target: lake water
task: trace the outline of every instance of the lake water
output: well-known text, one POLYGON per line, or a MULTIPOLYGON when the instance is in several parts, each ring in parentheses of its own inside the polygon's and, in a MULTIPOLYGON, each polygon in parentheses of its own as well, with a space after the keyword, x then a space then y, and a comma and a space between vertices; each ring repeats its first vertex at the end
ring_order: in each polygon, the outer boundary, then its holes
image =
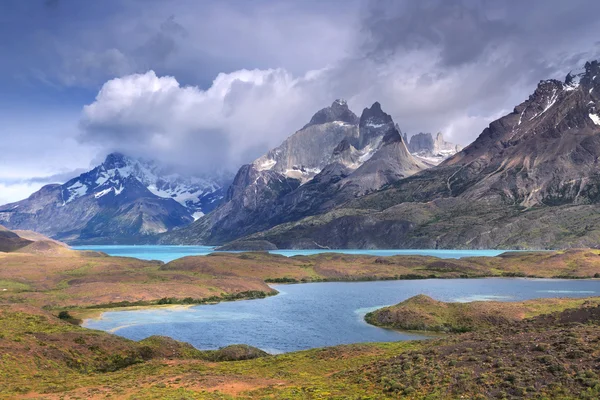
MULTIPOLYGON (((90 250, 101 251, 113 256, 120 256, 133 257, 146 260, 159 260, 164 262, 168 262, 181 257, 196 255, 206 255, 214 252, 214 247, 206 246, 177 246, 155 245, 91 245, 89 246, 73 246, 74 249, 83 250, 90 250)), ((477 256, 496 256, 506 251, 502 250, 446 250, 412 249, 408 250, 404 249, 392 250, 362 250, 358 249, 336 250, 330 250, 318 249, 316 250, 281 250, 271 251, 271 253, 287 256, 304 255, 309 255, 325 253, 361 254, 368 255, 381 256, 404 255, 418 255, 435 256, 441 258, 459 258, 477 256)))
POLYGON ((584 297, 600 295, 600 280, 505 279, 497 278, 483 279, 463 279, 317 283, 273 286, 281 294, 266 299, 219 303, 214 305, 202 305, 189 308, 168 308, 110 312, 104 313, 102 319, 86 321, 83 326, 112 332, 134 340, 140 340, 152 335, 164 335, 190 343, 200 349, 216 349, 227 345, 243 343, 258 347, 271 353, 277 353, 350 343, 410 340, 423 338, 423 336, 374 327, 364 322, 363 318, 366 312, 384 306, 394 304, 421 293, 443 301, 463 301, 488 300, 513 301, 544 297, 584 297))

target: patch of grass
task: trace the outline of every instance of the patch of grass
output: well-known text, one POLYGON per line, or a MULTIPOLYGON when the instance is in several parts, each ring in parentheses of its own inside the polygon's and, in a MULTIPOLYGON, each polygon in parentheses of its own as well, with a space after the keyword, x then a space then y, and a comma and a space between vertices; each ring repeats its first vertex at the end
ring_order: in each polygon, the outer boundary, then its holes
POLYGON ((18 292, 29 291, 32 287, 28 284, 9 280, 1 279, 0 280, 0 293, 3 292, 18 292))

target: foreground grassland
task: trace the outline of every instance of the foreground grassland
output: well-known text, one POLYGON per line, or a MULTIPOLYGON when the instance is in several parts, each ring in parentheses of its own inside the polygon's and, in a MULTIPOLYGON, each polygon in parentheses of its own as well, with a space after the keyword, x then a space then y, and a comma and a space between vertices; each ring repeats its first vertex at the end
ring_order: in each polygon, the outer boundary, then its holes
POLYGON ((0 398, 57 399, 117 398, 138 399, 347 399, 426 398, 430 399, 465 398, 599 398, 600 392, 600 312, 598 299, 475 304, 463 306, 447 305, 421 297, 407 308, 426 323, 412 328, 471 332, 429 341, 350 345, 272 356, 246 346, 235 346, 214 352, 202 351, 167 338, 156 336, 137 343, 111 334, 85 329, 56 316, 66 310, 77 319, 111 307, 186 304, 262 297, 274 293, 266 282, 311 282, 316 281, 514 276, 588 278, 600 274, 600 252, 595 250, 537 253, 510 253, 500 257, 451 260, 414 256, 378 257, 327 254, 289 258, 262 253, 228 254, 184 258, 167 264, 52 248, 51 255, 39 247, 24 253, 0 254, 0 398), (446 311, 431 317, 442 305, 446 311))
POLYGON ((0 306, 0 398, 79 399, 100 398, 157 399, 264 399, 376 399, 399 398, 419 399, 500 398, 596 399, 600 394, 600 378, 598 374, 600 351, 600 307, 583 304, 577 308, 507 324, 501 324, 477 331, 429 341, 349 345, 271 356, 251 348, 239 347, 210 352, 200 351, 167 338, 152 337, 138 343, 106 333, 86 329, 67 323, 46 312, 30 306, 16 305, 0 306))

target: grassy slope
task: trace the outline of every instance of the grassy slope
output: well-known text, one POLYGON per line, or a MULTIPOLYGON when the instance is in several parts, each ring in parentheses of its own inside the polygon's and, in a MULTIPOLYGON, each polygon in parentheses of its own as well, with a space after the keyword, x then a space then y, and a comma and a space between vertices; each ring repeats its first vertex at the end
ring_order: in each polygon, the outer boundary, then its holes
MULTIPOLYGON (((265 280, 299 281, 388 279, 402 277, 511 276, 515 275, 591 277, 600 271, 600 257, 595 249, 539 254, 520 253, 493 258, 442 260, 431 257, 371 257, 334 254, 288 258, 264 254, 218 254, 206 257, 189 257, 166 264, 93 254, 46 256, 35 254, 0 254, 0 313, 0 397, 57 398, 105 398, 107 394, 119 398, 289 398, 293 399, 344 398, 394 398, 406 394, 420 399, 425 392, 444 399, 457 393, 475 394, 483 381, 493 394, 527 392, 528 385, 541 392, 556 394, 565 389, 579 397, 586 389, 596 396, 598 376, 593 363, 600 355, 600 329, 595 324, 563 327, 552 321, 542 328, 531 325, 505 327, 471 333, 461 339, 447 338, 440 341, 341 346, 244 361, 214 363, 230 356, 202 356, 195 350, 167 339, 156 338, 140 343, 70 325, 41 310, 40 305, 61 308, 90 306, 126 300, 154 302, 163 297, 195 299, 267 288, 265 280), (521 357, 519 348, 543 342, 542 351, 532 350, 521 357), (466 376, 466 370, 478 367, 476 376, 466 376), (540 375, 539 384, 529 378, 540 375)), ((565 304, 544 305, 544 311, 561 310, 565 304)), ((230 351, 237 357, 246 351, 238 348, 230 351)))
POLYGON ((600 305, 600 298, 578 299, 561 298, 539 299, 517 302, 480 301, 465 303, 447 303, 435 300, 425 295, 417 295, 393 306, 383 308, 367 314, 365 320, 374 325, 385 327, 408 330, 436 331, 451 332, 463 332, 486 329, 500 325, 505 325, 540 315, 563 310, 585 306, 600 305))
POLYGON ((30 306, 13 305, 0 307, 0 398, 65 398, 196 399, 261 398, 314 399, 382 399, 399 397, 440 399, 453 398, 523 398, 596 398, 600 393, 600 378, 596 369, 600 346, 600 307, 590 307, 549 317, 544 317, 431 341, 349 345, 298 352, 243 361, 215 362, 226 358, 213 352, 202 352, 166 338, 154 337, 138 343, 102 332, 92 331, 69 324, 30 306))

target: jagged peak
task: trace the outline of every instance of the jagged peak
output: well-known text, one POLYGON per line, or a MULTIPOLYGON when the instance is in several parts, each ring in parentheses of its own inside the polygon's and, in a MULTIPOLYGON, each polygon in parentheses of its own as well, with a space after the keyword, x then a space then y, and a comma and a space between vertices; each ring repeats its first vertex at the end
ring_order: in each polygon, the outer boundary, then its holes
POLYGON ((349 108, 346 101, 342 99, 336 99, 330 106, 322 109, 315 113, 308 124, 303 127, 303 129, 313 125, 318 125, 333 122, 340 122, 354 125, 358 124, 359 119, 349 108))
POLYGON ((130 158, 122 153, 120 152, 113 152, 108 154, 102 164, 106 169, 115 169, 124 167, 129 164, 130 158))
POLYGON ((390 123, 393 123, 392 117, 388 114, 383 111, 379 102, 375 102, 370 108, 365 108, 362 113, 360 119, 360 126, 362 127, 366 126, 377 127, 390 123))
POLYGON ((597 60, 594 60, 586 62, 585 67, 584 65, 585 72, 587 75, 596 74, 600 72, 600 62, 597 60))

